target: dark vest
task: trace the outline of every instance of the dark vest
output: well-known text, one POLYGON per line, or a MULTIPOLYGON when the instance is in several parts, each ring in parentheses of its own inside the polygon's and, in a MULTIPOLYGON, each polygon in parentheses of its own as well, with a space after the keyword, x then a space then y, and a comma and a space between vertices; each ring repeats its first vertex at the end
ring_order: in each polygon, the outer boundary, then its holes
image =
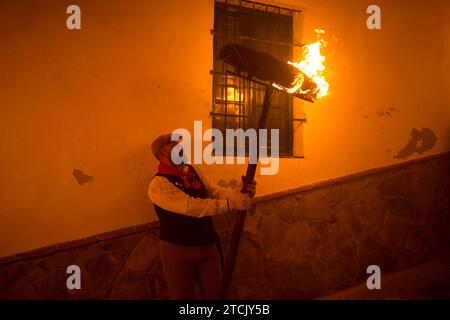
MULTIPOLYGON (((213 225, 212 217, 209 216, 200 218, 191 217, 166 210, 154 204, 156 213, 160 221, 160 239, 176 244, 188 246, 200 246, 214 244, 220 245, 219 239, 213 225)), ((187 194, 195 198, 207 198, 206 189, 198 174, 190 179, 191 186, 186 188, 183 183, 183 179, 179 176, 167 175, 159 173, 154 176, 161 176, 166 178, 178 188, 187 194), (194 188, 192 184, 197 185, 198 189, 194 188)))

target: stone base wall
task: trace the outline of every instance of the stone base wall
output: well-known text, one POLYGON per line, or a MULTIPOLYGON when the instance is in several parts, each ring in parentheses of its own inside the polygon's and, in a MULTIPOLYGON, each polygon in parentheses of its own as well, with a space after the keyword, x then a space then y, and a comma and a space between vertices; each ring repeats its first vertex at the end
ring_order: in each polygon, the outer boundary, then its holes
MULTIPOLYGON (((397 167, 344 178, 262 200, 247 218, 237 261, 230 297, 240 299, 307 299, 319 297, 364 282, 367 277, 366 268, 373 264, 380 266, 383 275, 405 269, 446 254, 450 244, 450 155, 446 154, 397 167)), ((156 223, 70 243, 11 257, 0 259, 0 299, 167 299, 167 290, 158 256, 158 242, 159 230, 156 223), (66 267, 74 264, 80 266, 82 277, 82 290, 67 290, 66 285, 66 267)), ((214 218, 224 244, 228 241, 233 223, 233 213, 214 218)))
POLYGON ((104 240, 91 239, 93 241, 79 247, 75 244, 69 248, 56 249, 55 252, 37 257, 9 263, 0 266, 0 299, 167 299, 167 291, 158 256, 158 248, 159 228, 150 226, 139 232, 130 234, 126 232, 118 237, 104 240), (81 273, 81 290, 67 290, 66 281, 69 276, 66 272, 69 265, 76 265, 80 267, 81 273))

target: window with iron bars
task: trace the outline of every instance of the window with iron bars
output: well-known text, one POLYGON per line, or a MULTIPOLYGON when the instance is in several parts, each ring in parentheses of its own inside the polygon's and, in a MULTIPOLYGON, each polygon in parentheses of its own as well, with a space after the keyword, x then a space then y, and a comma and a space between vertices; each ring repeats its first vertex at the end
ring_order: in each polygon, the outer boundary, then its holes
MULTIPOLYGON (((219 52, 223 45, 232 43, 246 46, 255 50, 267 53, 283 61, 292 60, 293 50, 293 10, 252 1, 236 0, 216 0, 214 8, 214 28, 212 32, 214 36, 213 53, 213 87, 212 126, 222 131, 225 137, 225 129, 243 129, 256 128, 262 107, 265 89, 263 85, 230 74, 231 69, 218 58, 219 52)), ((302 119, 293 119, 293 98, 287 94, 274 90, 271 101, 267 125, 267 129, 279 129, 279 156, 294 156, 294 128, 293 123, 302 119)), ((224 144, 224 155, 235 155, 237 146, 232 150, 227 150, 224 144)), ((268 154, 270 154, 270 134, 268 134, 268 154)))

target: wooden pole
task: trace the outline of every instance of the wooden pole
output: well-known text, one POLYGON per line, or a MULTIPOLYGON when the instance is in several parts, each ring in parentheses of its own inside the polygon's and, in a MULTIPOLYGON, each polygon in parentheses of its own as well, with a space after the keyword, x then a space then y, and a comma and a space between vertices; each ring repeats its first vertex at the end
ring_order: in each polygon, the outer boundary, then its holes
MULTIPOLYGON (((229 247, 226 254, 223 275, 222 277, 218 295, 218 299, 222 300, 226 299, 231 282, 234 269, 240 241, 247 212, 246 210, 241 210, 237 212, 234 224, 229 247)), ((264 99, 261 114, 259 120, 257 129, 264 129, 266 125, 270 103, 273 90, 272 86, 268 84, 265 89, 264 99)), ((248 164, 246 173, 241 192, 247 192, 247 186, 254 178, 257 166, 257 162, 253 164, 248 164)), ((259 157, 259 141, 258 143, 257 160, 259 157)))

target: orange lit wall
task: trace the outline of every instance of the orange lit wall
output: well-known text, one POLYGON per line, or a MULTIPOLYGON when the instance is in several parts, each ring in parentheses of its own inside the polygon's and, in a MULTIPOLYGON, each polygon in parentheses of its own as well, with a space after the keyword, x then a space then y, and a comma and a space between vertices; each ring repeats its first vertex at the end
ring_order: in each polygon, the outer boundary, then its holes
MULTIPOLYGON (((146 187, 156 167, 148 146, 154 136, 179 128, 191 129, 194 120, 204 120, 204 127, 210 125, 212 52, 213 0, 123 1, 75 1, 82 9, 82 30, 70 32, 65 26, 67 2, 45 0, 0 2, 0 257, 52 244, 144 223, 156 219, 146 193, 146 187), (74 169, 81 175, 81 181, 74 178, 74 169)), ((258 178, 260 195, 295 187, 330 178, 450 150, 450 26, 450 6, 448 1, 376 1, 382 9, 382 31, 369 31, 365 24, 368 1, 291 1, 276 2, 305 10, 296 20, 296 41, 306 43, 314 39, 313 28, 323 28, 338 41, 331 41, 327 50, 330 88, 329 97, 313 105, 297 101, 296 108, 307 114, 302 136, 304 159, 281 159, 279 175, 258 178), (439 138, 433 148, 422 154, 414 154, 401 160, 393 158, 408 142, 412 128, 428 128, 439 138)), ((239 179, 246 166, 204 167, 217 180, 239 179)))

